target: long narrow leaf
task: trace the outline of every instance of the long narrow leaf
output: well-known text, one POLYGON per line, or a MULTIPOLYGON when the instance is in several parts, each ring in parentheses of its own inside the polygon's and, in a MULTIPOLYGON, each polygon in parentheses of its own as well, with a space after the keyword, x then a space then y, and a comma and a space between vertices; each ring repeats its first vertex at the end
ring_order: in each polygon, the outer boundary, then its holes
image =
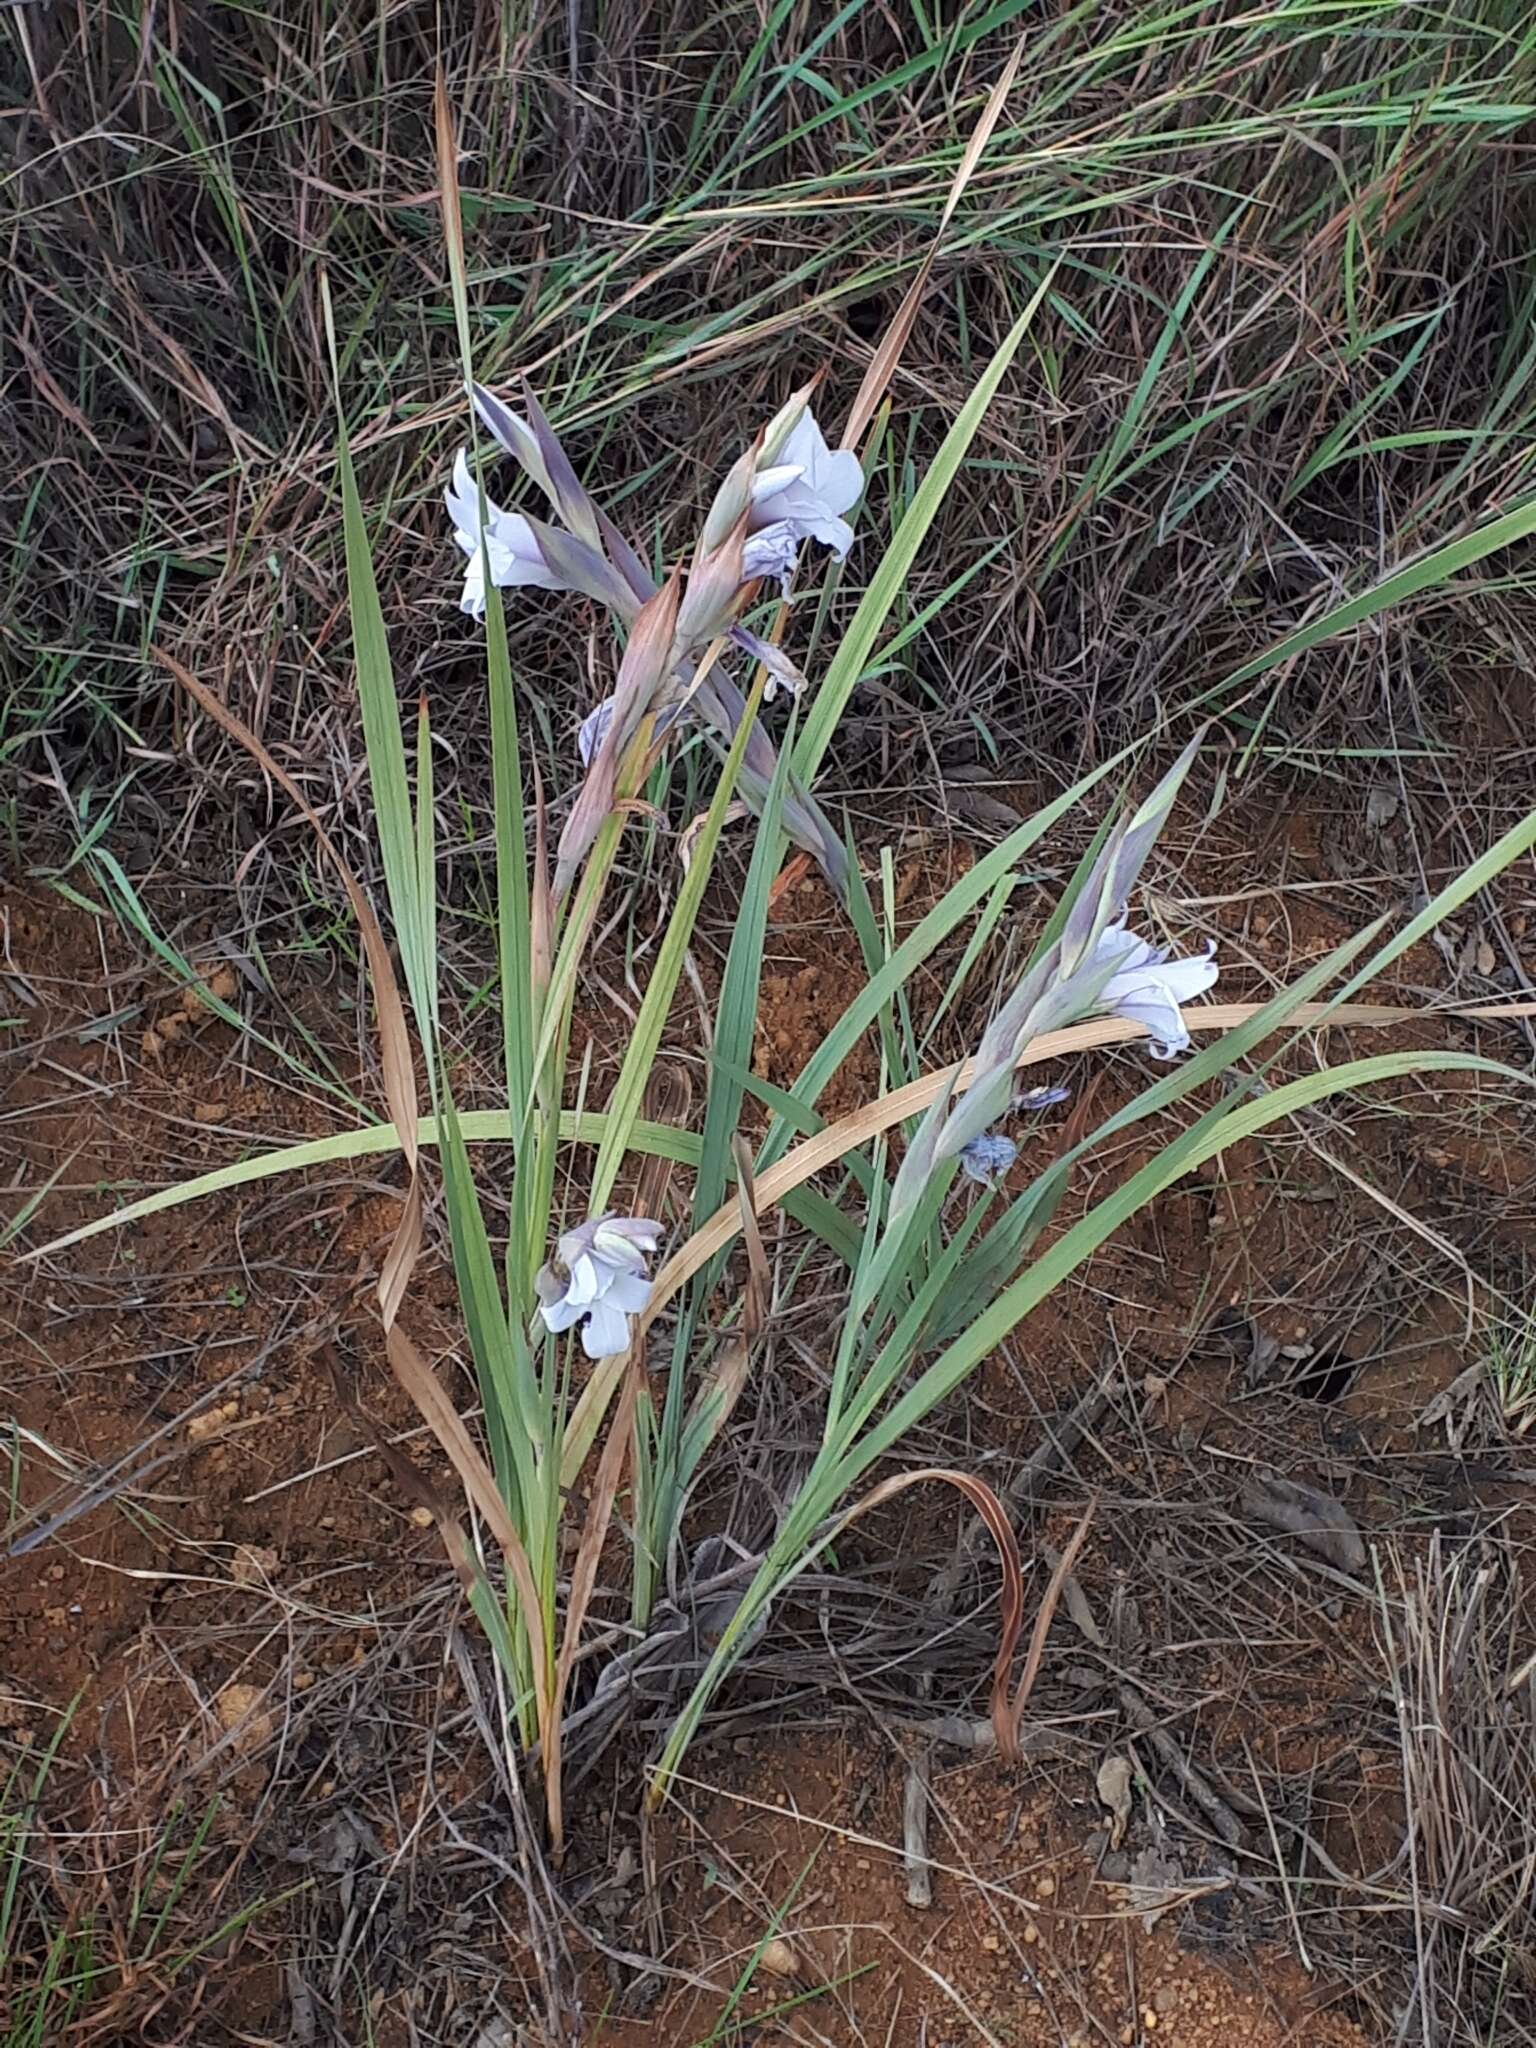
MULTIPOLYGON (((341 491, 349 608, 352 625, 355 669, 374 810, 390 910, 418 1032, 426 1036, 432 1029, 435 961, 427 957, 421 928, 416 833, 398 699, 363 508, 352 463, 344 410, 336 389, 337 457, 341 491)), ((335 353, 328 292, 324 300, 334 373, 335 353)))
POLYGON ((1053 280, 1054 265, 1042 279, 958 413, 892 539, 822 681, 794 754, 794 769, 807 786, 812 782, 852 693, 860 680, 890 608, 906 585, 912 565, 1009 366, 1053 280))
MULTIPOLYGON (((400 1140, 393 1126, 381 1123, 263 1152, 142 1197, 55 1238, 25 1256, 31 1261, 51 1257, 81 1242, 191 1202, 292 1173, 399 1150, 400 1140)), ((773 1169, 773 1179, 759 1178, 759 1192, 768 1202, 785 1202, 804 1180, 832 1165, 876 1134, 921 1111, 957 1070, 941 1069, 841 1119, 802 1143, 773 1169)), ((1063 1058, 1097 1047, 1131 1043, 1145 1035, 1140 1027, 1108 1017, 1046 1035, 1028 1048, 1026 1066, 1063 1058)), ((1383 1026, 1423 1023, 1426 1013, 1420 1009, 1352 1003, 1306 1005, 1290 1018, 1293 1025, 1383 1026)), ((640 1122, 631 1130, 630 1146, 692 1166, 699 1164, 699 1138, 670 1126, 640 1122)), ((679 1286, 734 1235, 725 1211, 717 1211, 672 1275, 679 1286)), ((1185 1011, 1185 1022, 1193 1032, 1224 1031, 1259 1012, 1261 1004, 1195 1006, 1185 1011)), ((513 1122, 507 1109, 462 1112, 459 1123, 467 1142, 507 1142, 513 1122)), ((1453 1006, 1430 1014, 1492 1023, 1536 1016, 1536 1003, 1453 1006)), ((603 1112, 562 1112, 558 1133, 564 1142, 599 1143, 606 1125, 603 1112)), ((437 1119, 422 1115, 415 1126, 415 1142, 426 1149, 440 1143, 437 1119)))

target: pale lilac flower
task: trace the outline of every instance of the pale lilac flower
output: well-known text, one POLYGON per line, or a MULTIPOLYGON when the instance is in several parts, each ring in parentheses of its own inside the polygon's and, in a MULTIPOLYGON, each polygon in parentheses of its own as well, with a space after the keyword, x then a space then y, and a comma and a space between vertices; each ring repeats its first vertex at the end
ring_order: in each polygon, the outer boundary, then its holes
MULTIPOLYGON (((547 499, 561 523, 536 520, 488 504, 485 528, 492 580, 497 586, 519 583, 579 592, 605 606, 628 627, 658 590, 650 571, 612 521, 589 499, 530 391, 524 386, 525 417, 513 412, 485 388, 472 386, 475 409, 501 447, 511 454, 547 499)), ((793 493, 805 478, 805 462, 778 459, 801 425, 811 385, 793 395, 722 486, 700 542, 703 555, 721 546, 734 527, 748 522, 754 481, 793 493)), ((732 744, 746 700, 720 663, 696 680, 686 646, 674 648, 676 681, 687 690, 687 713, 705 727, 718 751, 732 744)), ((840 838, 819 806, 791 772, 785 790, 782 821, 792 842, 814 855, 839 897, 847 898, 847 862, 840 838)), ((461 608, 476 618, 484 614, 486 595, 480 549, 479 500, 467 460, 461 457, 446 501, 467 563, 461 608)), ((734 644, 770 670, 769 698, 779 683, 798 690, 803 679, 783 654, 735 622, 737 592, 748 579, 737 560, 717 618, 704 619, 707 639, 728 626, 734 644)), ((739 789, 749 808, 760 811, 772 784, 777 756, 767 733, 755 728, 749 735, 739 789)), ((834 494, 847 507, 847 461, 831 454, 814 426, 800 441, 818 476, 829 465, 834 494)), ((600 705, 584 723, 578 743, 589 769, 611 720, 600 705)), ((658 733, 680 714, 674 710, 656 711, 658 733)), ((837 544, 852 533, 834 510, 837 544)), ((789 568, 793 544, 774 558, 789 568)))
POLYGON ((649 1219, 609 1215, 587 1222, 559 1236, 556 1258, 567 1274, 563 1285, 555 1269, 547 1265, 537 1277, 540 1313, 549 1331, 560 1334, 580 1322, 583 1349, 589 1358, 596 1359, 623 1353, 630 1343, 629 1317, 646 1309, 653 1289, 646 1270, 647 1256, 657 1250, 662 1226, 649 1219))
POLYGON ((1026 1089, 1014 1097, 1012 1106, 1015 1111, 1033 1112, 1061 1104, 1070 1098, 1072 1088, 1063 1084, 1047 1084, 1026 1089))
POLYGON ((747 653, 767 671, 764 693, 764 701, 773 702, 780 686, 787 688, 792 696, 798 696, 806 685, 806 677, 777 646, 738 624, 730 634, 732 644, 747 653))
POLYGON ((778 521, 758 533, 749 535, 744 544, 742 556, 743 577, 746 581, 761 579, 777 582, 782 588, 790 582, 799 552, 800 538, 788 521, 778 521))
MULTIPOLYGON (((611 726, 615 699, 611 694, 602 700, 582 721, 577 737, 578 748, 583 765, 588 767, 611 726)), ((659 739, 677 720, 680 707, 673 705, 656 709, 653 714, 655 736, 659 739)))
POLYGON ((1171 958, 1170 949, 1156 947, 1136 936, 1122 922, 1104 929, 1096 943, 1092 962, 1100 967, 1114 961, 1113 970, 1099 993, 1097 1007, 1145 1025, 1155 1059, 1170 1060, 1191 1044, 1179 1007, 1210 988, 1218 978, 1214 942, 1208 942, 1205 954, 1188 958, 1171 958))
MULTIPOLYGON (((485 554, 489 560, 491 579, 497 586, 530 585, 552 590, 570 589, 571 585, 561 580, 545 560, 531 524, 523 515, 503 509, 487 497, 486 503, 485 554)), ((479 619, 485 612, 485 562, 482 556, 479 495, 469 468, 467 452, 461 450, 455 461, 452 485, 444 492, 446 507, 454 526, 456 542, 467 558, 460 610, 479 619)))
POLYGON ((840 561, 847 556, 854 538, 853 529, 842 515, 855 506, 864 489, 864 476, 856 454, 849 450, 831 451, 812 413, 806 408, 776 451, 774 461, 754 475, 750 491, 749 530, 743 557, 743 579, 772 578, 787 584, 801 543, 811 539, 831 549, 840 561))
POLYGON ((961 1167, 969 1178, 983 1186, 992 1187, 1008 1172, 1017 1158, 1018 1148, 1013 1140, 1004 1135, 986 1132, 971 1140, 961 1148, 959 1155, 961 1167))
POLYGON ((987 1026, 970 1067, 969 1085, 957 1092, 954 1082, 931 1103, 907 1146, 891 1194, 886 1227, 891 1228, 910 1212, 933 1177, 1007 1114, 1019 1064, 1029 1042, 1099 1011, 1110 1010, 1145 1026, 1156 1058, 1170 1059, 1190 1043, 1178 1005, 1211 987, 1219 974, 1209 945, 1204 957, 1175 961, 1125 928, 1126 899, 1173 804, 1199 744, 1198 734, 1138 810, 1109 834, 1091 873, 1082 880, 1057 940, 1035 958, 987 1026))

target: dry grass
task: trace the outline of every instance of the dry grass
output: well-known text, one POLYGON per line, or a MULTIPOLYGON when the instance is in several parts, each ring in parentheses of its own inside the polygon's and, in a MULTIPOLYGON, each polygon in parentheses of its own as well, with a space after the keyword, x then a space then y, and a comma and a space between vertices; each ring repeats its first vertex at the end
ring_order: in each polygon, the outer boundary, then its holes
POLYGON ((1391 1873, 1413 1902, 1402 1914, 1402 1941, 1413 1957, 1400 1974, 1391 2038, 1401 2041, 1526 2044, 1536 2040, 1536 1949, 1531 1940, 1536 1889, 1536 1662, 1531 1655, 1529 1590, 1523 1551, 1497 1525, 1468 1544, 1436 1536, 1417 1559, 1398 1558, 1382 1599, 1382 1645, 1402 1743, 1407 1830, 1391 1873))
MULTIPOLYGON (((1527 478, 1536 358, 1523 340, 1532 302, 1519 129, 1532 62, 1505 8, 1488 0, 1458 18, 1376 7, 1327 17, 1325 64, 1310 10, 1168 16, 1124 5, 1030 33, 1029 59, 944 251, 897 386, 870 514, 885 521, 1051 251, 1066 254, 1057 289, 895 616, 898 630, 957 581, 965 586, 861 690, 839 750, 856 804, 960 762, 1089 759, 1388 561, 1512 499, 1527 478)), ((142 658, 155 635, 216 683, 324 805, 344 805, 357 765, 318 299, 322 269, 337 298, 347 386, 401 675, 433 697, 445 815, 459 817, 467 887, 483 794, 482 739, 453 719, 479 658, 453 606, 450 552, 436 500, 460 417, 431 197, 433 10, 336 7, 294 26, 257 12, 10 14, 16 169, 6 189, 12 548, 0 630, 11 677, 0 744, 31 801, 12 835, 56 852, 102 829, 144 870, 208 840, 244 866, 242 913, 276 947, 292 947, 294 845, 268 841, 262 793, 203 738, 189 806, 170 695, 142 658)), ((477 335, 488 378, 532 374, 587 472, 640 539, 671 530, 765 395, 830 364, 832 409, 851 396, 881 322, 923 254, 973 112, 1012 48, 1012 30, 971 6, 943 35, 866 6, 828 26, 794 10, 760 49, 756 16, 612 8, 585 26, 551 7, 508 34, 492 9, 462 11, 442 53, 459 113, 477 335)), ((1285 763, 1346 741, 1395 754, 1438 739, 1448 664, 1521 662, 1515 589, 1492 578, 1451 620, 1437 607, 1308 663, 1238 731, 1285 763)), ((578 614, 533 603, 514 617, 513 660, 564 757, 592 659, 578 614)))

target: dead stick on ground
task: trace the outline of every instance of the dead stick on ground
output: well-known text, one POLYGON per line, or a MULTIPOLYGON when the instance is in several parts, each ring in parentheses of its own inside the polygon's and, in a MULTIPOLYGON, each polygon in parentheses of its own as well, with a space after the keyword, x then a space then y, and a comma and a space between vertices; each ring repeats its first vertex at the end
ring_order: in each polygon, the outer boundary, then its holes
POLYGON ((1145 1736, 1200 1810, 1224 1844, 1233 1849, 1243 1846, 1247 1834, 1241 1822, 1182 1749, 1138 1691, 1130 1683, 1121 1683, 1117 1689, 1122 1708, 1139 1732, 1145 1736))
POLYGON ((931 1773, 931 1750, 927 1743, 922 1743, 909 1755, 903 1806, 904 1856, 907 1904, 923 1910, 932 1905, 932 1868, 928 1858, 927 1831, 931 1773))

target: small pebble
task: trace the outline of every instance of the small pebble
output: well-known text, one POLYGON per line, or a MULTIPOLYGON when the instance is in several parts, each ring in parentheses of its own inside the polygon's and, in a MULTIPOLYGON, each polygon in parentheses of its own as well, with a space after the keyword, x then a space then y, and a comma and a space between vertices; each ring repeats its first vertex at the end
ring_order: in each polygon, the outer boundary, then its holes
POLYGON ((1043 1877, 1035 1884, 1035 1895, 1041 1899, 1048 1899, 1054 1896, 1057 1888, 1057 1883, 1055 1877, 1047 1875, 1043 1877))

